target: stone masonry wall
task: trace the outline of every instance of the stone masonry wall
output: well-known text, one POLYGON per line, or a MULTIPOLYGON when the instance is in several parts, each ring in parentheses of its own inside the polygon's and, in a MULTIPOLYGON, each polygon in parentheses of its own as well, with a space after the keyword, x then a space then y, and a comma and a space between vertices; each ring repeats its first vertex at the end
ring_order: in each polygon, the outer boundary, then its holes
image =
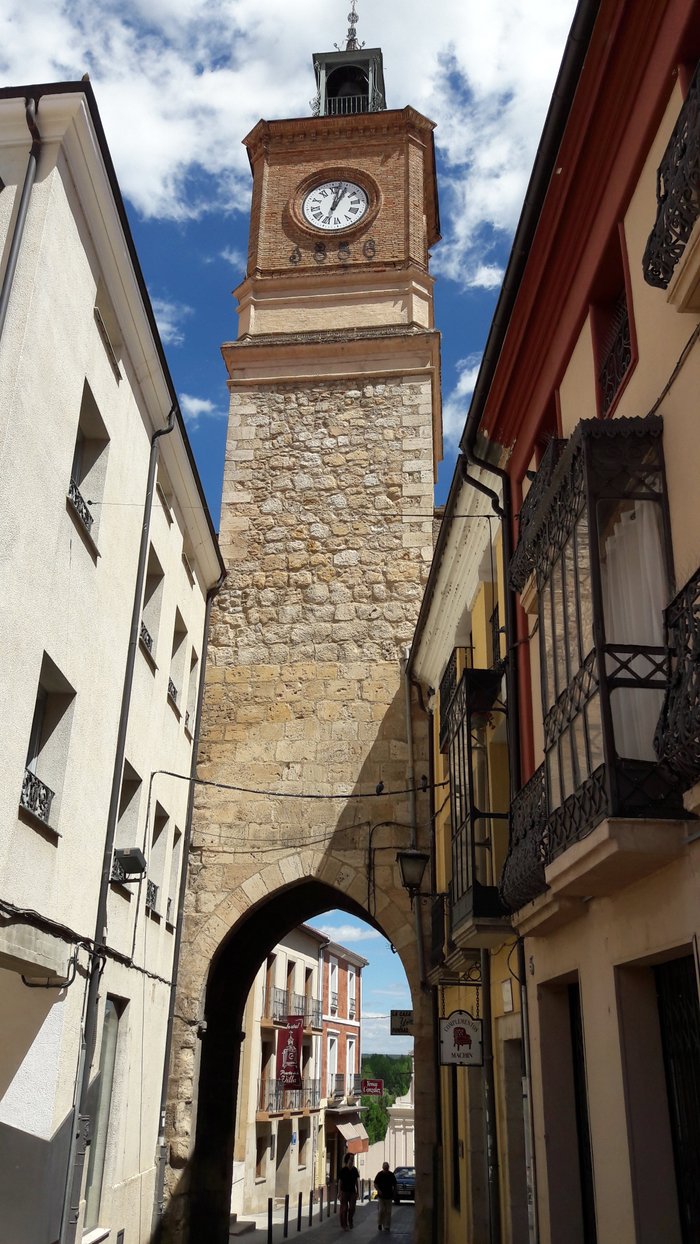
MULTIPOLYGON (((198 770, 201 778, 259 790, 301 795, 373 790, 382 781, 388 793, 406 788, 408 754, 400 657, 413 632, 432 553, 432 382, 428 374, 352 384, 344 379, 234 388, 225 471, 221 539, 229 575, 213 609, 198 770)), ((196 1032, 211 955, 244 913, 301 876, 314 876, 366 906, 369 826, 390 820, 408 826, 409 806, 405 795, 335 801, 288 799, 201 787, 196 792, 188 902, 183 933, 169 1122, 171 1162, 168 1184, 174 1191, 194 1132, 196 1032)), ((423 1109, 428 1140, 435 1120, 431 1091, 430 1007, 420 992, 414 920, 391 850, 376 854, 375 914, 400 955, 413 990, 417 1020, 416 1065, 426 1067, 426 1084, 416 1084, 417 1119, 423 1109)), ((413 717, 418 756, 427 757, 426 720, 415 705, 413 717)), ((375 842, 408 845, 409 832, 395 828, 375 842)), ((418 816, 424 823, 428 814, 428 796, 418 796, 418 816)), ((429 1149, 416 1163, 429 1170, 429 1149)), ((428 770, 419 758, 416 775, 428 770)))

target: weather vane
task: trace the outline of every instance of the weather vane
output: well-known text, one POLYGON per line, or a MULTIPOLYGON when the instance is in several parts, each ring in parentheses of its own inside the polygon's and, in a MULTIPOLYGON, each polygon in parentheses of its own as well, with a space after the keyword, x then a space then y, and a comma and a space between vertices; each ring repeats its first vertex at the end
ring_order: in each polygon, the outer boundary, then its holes
MULTIPOLYGON (((344 50, 349 51, 354 51, 359 50, 365 46, 364 42, 360 43, 357 39, 357 30, 358 14, 356 10, 356 6, 353 0, 352 7, 347 19, 349 23, 349 28, 347 34, 346 46, 344 50)), ((336 50, 343 51, 339 44, 335 44, 336 50)))

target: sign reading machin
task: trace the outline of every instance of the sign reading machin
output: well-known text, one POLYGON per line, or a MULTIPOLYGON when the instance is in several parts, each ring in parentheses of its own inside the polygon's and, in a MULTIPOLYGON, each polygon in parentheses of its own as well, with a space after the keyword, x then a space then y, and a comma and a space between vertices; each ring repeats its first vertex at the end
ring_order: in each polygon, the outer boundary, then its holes
POLYGON ((278 1082, 287 1089, 300 1089, 302 1085, 302 1078, 301 1071, 304 1016, 300 1015, 287 1016, 287 1028, 279 1031, 278 1036, 276 1067, 276 1077, 278 1082))
POLYGON ((480 1019, 473 1017, 467 1011, 455 1010, 448 1017, 440 1019, 440 1065, 483 1066, 482 1030, 484 1022, 480 1019))

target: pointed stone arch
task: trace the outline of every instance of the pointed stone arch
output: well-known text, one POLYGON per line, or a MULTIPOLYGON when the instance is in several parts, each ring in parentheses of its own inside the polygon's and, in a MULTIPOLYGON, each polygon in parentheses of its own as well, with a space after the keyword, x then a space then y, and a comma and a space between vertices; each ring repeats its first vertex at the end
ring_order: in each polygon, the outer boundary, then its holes
MULTIPOLYGON (((269 951, 293 928, 326 910, 341 909, 371 924, 392 943, 407 975, 416 1018, 416 1066, 429 1067, 432 1060, 432 1013, 429 995, 422 989, 416 937, 404 891, 378 893, 376 915, 367 910, 367 872, 335 854, 308 849, 266 866, 224 897, 206 918, 195 923, 191 940, 184 939, 175 1021, 167 1131, 170 1159, 167 1175, 170 1199, 155 1238, 162 1242, 224 1244, 228 1243, 235 1111, 245 1003, 255 975, 269 951)), ((433 1123, 429 1116, 417 1133, 430 1141, 433 1123)), ((423 1101, 430 1101, 430 1083, 423 1085, 423 1101)))

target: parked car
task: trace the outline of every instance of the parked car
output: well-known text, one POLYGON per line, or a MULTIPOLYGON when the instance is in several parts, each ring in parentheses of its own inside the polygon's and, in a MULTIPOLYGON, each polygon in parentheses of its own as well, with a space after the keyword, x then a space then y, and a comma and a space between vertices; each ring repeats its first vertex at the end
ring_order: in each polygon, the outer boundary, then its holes
POLYGON ((396 1188, 394 1198, 394 1203, 399 1204, 402 1198, 405 1199, 415 1200, 415 1167, 397 1167, 394 1172, 396 1180, 396 1188))

